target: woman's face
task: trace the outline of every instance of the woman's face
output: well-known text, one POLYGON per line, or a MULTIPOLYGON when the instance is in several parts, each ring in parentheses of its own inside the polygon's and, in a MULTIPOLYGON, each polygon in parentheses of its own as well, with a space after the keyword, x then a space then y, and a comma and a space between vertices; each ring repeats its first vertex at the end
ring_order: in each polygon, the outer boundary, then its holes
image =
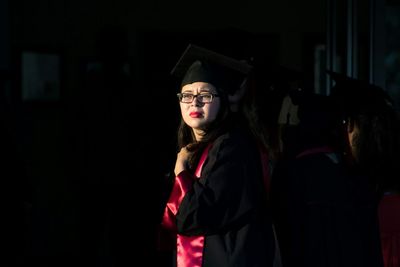
POLYGON ((212 84, 203 82, 194 82, 194 83, 183 86, 180 93, 184 95, 181 102, 180 100, 180 104, 181 114, 183 119, 186 124, 193 129, 197 141, 199 141, 207 126, 215 120, 219 111, 221 103, 220 96, 218 98, 216 88, 212 84), (191 98, 191 94, 199 97, 194 97, 192 102, 188 103, 181 103, 186 100, 186 101, 191 98), (211 96, 211 103, 210 101, 211 96))

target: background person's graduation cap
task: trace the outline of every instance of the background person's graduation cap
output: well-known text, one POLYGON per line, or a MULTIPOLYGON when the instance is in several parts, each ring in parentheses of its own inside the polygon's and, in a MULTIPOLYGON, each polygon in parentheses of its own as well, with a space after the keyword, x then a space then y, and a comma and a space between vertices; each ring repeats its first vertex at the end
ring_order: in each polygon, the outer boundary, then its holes
POLYGON ((252 66, 243 61, 237 60, 232 58, 193 44, 189 44, 171 72, 171 74, 177 77, 182 78, 181 87, 188 84, 196 82, 205 82, 213 84, 219 91, 225 92, 231 95, 237 90, 238 90, 252 69, 252 66))
POLYGON ((393 109, 393 100, 386 91, 382 88, 366 81, 349 77, 343 74, 331 71, 326 71, 336 83, 331 89, 330 97, 334 100, 336 104, 345 114, 350 115, 363 111, 367 111, 377 113, 387 109, 393 109))

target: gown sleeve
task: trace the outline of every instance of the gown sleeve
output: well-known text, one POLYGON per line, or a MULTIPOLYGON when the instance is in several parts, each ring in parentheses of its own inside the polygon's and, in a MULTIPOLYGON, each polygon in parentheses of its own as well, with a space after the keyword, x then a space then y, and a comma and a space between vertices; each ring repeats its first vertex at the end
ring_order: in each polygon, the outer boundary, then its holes
POLYGON ((194 180, 193 185, 183 198, 176 216, 176 223, 178 233, 186 235, 208 235, 212 234, 245 224, 254 216, 253 212, 258 209, 262 200, 264 189, 262 171, 258 148, 249 136, 240 132, 234 132, 222 136, 215 141, 208 154, 208 157, 204 164, 200 178, 194 180))

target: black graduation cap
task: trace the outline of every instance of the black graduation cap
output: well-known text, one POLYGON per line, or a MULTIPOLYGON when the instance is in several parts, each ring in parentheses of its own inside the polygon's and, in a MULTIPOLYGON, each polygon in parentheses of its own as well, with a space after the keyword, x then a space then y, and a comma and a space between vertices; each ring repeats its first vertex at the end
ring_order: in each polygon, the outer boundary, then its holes
POLYGON ((339 107, 341 107, 348 114, 354 114, 359 112, 362 110, 372 112, 377 112, 389 108, 389 109, 393 108, 393 100, 386 91, 382 88, 366 81, 349 77, 343 74, 331 71, 326 71, 336 83, 331 89, 331 96, 339 107))
POLYGON ((181 87, 194 82, 207 82, 212 84, 220 91, 232 94, 241 86, 247 76, 252 71, 252 66, 243 61, 237 60, 232 58, 190 43, 170 73, 173 75, 182 78, 181 87))

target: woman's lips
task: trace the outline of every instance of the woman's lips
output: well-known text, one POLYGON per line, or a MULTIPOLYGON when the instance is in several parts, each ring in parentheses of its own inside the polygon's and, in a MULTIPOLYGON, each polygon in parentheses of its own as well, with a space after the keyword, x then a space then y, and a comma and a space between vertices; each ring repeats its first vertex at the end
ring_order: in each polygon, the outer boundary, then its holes
POLYGON ((202 114, 199 112, 190 112, 189 116, 193 118, 198 118, 202 117, 202 114))

